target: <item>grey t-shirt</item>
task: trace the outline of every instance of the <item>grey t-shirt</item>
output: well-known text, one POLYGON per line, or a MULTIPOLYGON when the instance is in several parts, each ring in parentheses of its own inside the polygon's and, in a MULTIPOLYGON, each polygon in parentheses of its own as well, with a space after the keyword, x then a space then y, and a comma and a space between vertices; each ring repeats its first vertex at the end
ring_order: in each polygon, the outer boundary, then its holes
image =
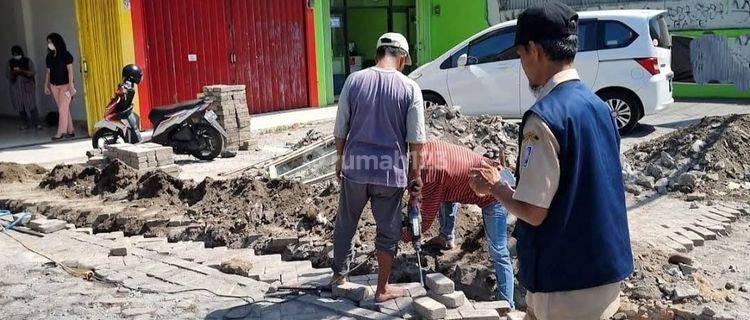
POLYGON ((426 142, 423 100, 421 90, 417 84, 399 71, 372 67, 353 73, 347 78, 340 95, 334 133, 335 137, 347 140, 344 152, 343 173, 344 177, 354 182, 397 187, 405 187, 407 183, 408 164, 407 143, 422 143, 426 142))

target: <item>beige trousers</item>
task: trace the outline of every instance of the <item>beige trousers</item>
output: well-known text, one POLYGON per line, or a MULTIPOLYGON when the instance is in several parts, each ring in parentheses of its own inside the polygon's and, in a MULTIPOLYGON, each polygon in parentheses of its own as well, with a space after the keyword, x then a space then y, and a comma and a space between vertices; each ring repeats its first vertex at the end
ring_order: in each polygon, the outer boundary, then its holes
POLYGON ((526 296, 527 312, 525 320, 592 320, 609 319, 618 311, 620 304, 620 282, 615 283, 592 288, 571 291, 544 293, 533 293, 527 292, 526 296))
POLYGON ((71 115, 70 114, 70 109, 71 97, 65 94, 68 90, 68 85, 61 85, 59 86, 51 85, 51 92, 54 99, 57 105, 59 114, 58 128, 57 135, 59 136, 65 134, 71 134, 75 133, 71 115))

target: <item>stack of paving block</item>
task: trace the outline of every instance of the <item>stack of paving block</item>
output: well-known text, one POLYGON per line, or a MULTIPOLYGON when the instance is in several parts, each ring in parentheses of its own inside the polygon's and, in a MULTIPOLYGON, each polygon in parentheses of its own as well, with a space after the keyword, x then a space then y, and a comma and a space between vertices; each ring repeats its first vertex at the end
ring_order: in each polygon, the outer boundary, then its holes
POLYGON ((332 296, 348 299, 358 303, 359 307, 375 311, 399 318, 412 319, 416 318, 427 319, 495 319, 499 320, 508 317, 515 319, 520 315, 515 312, 510 312, 510 304, 505 301, 471 302, 462 291, 456 291, 454 282, 442 274, 433 272, 425 277, 426 290, 418 283, 392 284, 406 290, 407 296, 379 303, 374 301, 374 294, 377 283, 377 274, 349 277, 347 284, 332 286, 332 296))
POLYGON ((139 173, 144 173, 152 170, 159 169, 173 176, 178 176, 180 172, 179 166, 174 163, 174 156, 172 148, 154 143, 145 143, 141 144, 115 144, 107 146, 103 154, 111 160, 118 159, 127 165, 139 171, 139 173))
POLYGON ((245 85, 210 85, 203 88, 203 96, 213 101, 211 107, 218 116, 218 121, 228 134, 226 150, 248 150, 251 144, 252 135, 250 129, 250 121, 251 117, 248 110, 245 85))

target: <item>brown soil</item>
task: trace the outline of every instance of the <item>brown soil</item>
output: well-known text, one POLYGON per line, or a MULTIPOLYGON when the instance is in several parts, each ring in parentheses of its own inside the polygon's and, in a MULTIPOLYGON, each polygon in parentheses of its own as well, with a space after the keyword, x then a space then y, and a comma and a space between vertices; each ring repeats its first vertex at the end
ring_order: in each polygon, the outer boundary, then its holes
POLYGON ((47 170, 40 166, 35 164, 21 164, 6 162, 0 162, 0 183, 21 183, 40 179, 43 175, 47 173, 47 170))
POLYGON ((67 165, 58 165, 44 177, 40 183, 41 188, 58 190, 66 197, 84 197, 109 194, 111 193, 126 192, 134 187, 137 177, 137 172, 120 161, 116 160, 109 163, 101 170, 93 166, 85 166, 77 164, 67 165))
MULTIPOLYGON (((102 192, 118 193, 127 192, 135 208, 169 208, 176 215, 186 215, 198 228, 187 228, 182 232, 168 234, 172 240, 202 240, 209 246, 252 247, 259 253, 281 253, 286 260, 311 260, 316 267, 330 267, 332 262, 332 239, 339 194, 338 185, 333 181, 308 186, 296 181, 271 179, 263 174, 248 173, 229 180, 215 180, 208 178, 197 184, 176 179, 161 171, 148 172, 136 180, 137 175, 118 165, 114 167, 106 167, 101 171, 95 168, 76 165, 56 167, 40 185, 44 188, 60 190, 73 196, 90 196, 102 192), (287 237, 300 238, 299 243, 292 245, 279 245, 277 240, 287 237)), ((457 222, 458 245, 463 249, 443 254, 426 248, 423 265, 431 272, 444 272, 459 282, 459 286, 473 299, 490 300, 495 286, 494 276, 488 254, 484 249, 484 235, 479 211, 461 208, 457 222)), ((498 117, 467 117, 450 108, 439 107, 427 112, 428 124, 432 136, 467 146, 491 158, 498 159, 504 153, 511 159, 515 159, 518 126, 504 122, 498 117)), ((377 266, 370 254, 374 250, 375 224, 368 205, 364 210, 354 242, 357 254, 353 266, 362 265, 353 271, 353 275, 377 272, 377 266)), ((410 244, 401 243, 402 254, 396 259, 393 279, 397 281, 418 281, 413 252, 410 244)), ((300 148, 319 139, 319 133, 311 131, 294 147, 300 148)), ((437 234, 437 222, 432 232, 424 236, 425 240, 437 234)))

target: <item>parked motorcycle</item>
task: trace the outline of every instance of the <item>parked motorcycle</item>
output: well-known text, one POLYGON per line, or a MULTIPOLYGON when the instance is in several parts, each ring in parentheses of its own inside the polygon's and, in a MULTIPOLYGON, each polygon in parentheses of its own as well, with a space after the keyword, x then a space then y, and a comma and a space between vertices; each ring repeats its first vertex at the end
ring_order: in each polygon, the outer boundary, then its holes
POLYGON ((146 141, 140 136, 138 117, 133 111, 132 101, 135 94, 135 86, 142 80, 142 72, 138 66, 130 64, 124 67, 122 72, 123 82, 119 85, 115 95, 107 106, 104 118, 94 125, 96 131, 92 138, 92 146, 96 148, 118 143, 131 143, 152 142, 171 147, 176 154, 189 154, 201 160, 211 160, 220 155, 224 147, 227 134, 218 122, 216 113, 209 108, 212 101, 207 99, 201 99, 184 102, 152 109, 148 117, 154 127, 151 139, 146 141))

